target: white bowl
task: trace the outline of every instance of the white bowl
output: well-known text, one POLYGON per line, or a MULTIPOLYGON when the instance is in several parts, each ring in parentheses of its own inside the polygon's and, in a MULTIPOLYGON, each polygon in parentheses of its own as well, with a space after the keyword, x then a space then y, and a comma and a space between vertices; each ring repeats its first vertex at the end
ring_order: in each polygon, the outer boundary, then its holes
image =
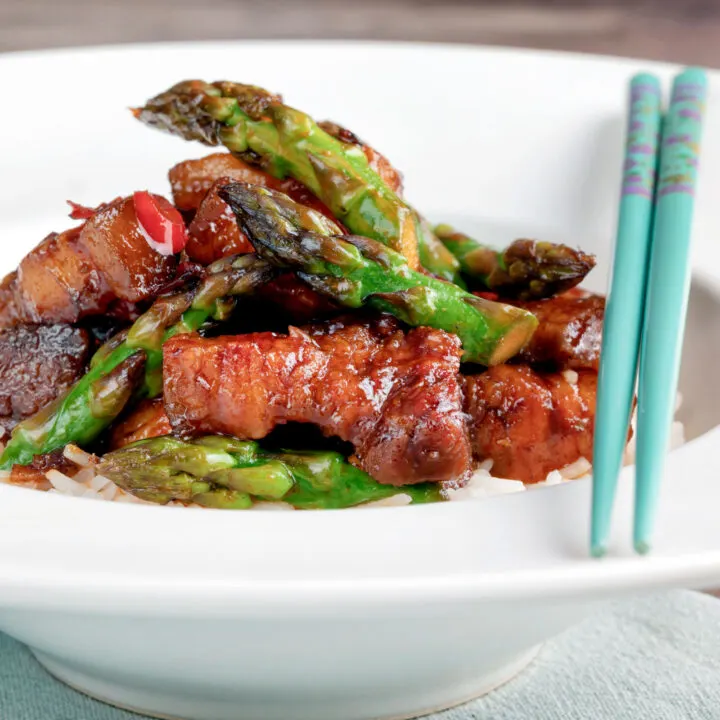
MULTIPOLYGON (((405 717, 456 704, 486 691, 519 671, 542 641, 570 626, 610 598, 672 586, 704 588, 720 582, 719 393, 710 371, 719 357, 720 217, 713 194, 720 183, 720 130, 717 123, 720 77, 713 74, 698 199, 694 261, 696 272, 684 369, 685 419, 693 440, 669 458, 653 555, 637 558, 630 553, 631 478, 621 481, 611 555, 600 562, 587 557, 589 485, 584 481, 486 500, 405 508, 285 513, 222 512, 101 503, 0 486, 0 628, 28 644, 53 674, 90 694, 144 712, 197 720, 324 720, 405 717)), ((0 58, 6 110, 0 117, 3 192, 0 198, 1 260, 6 271, 48 231, 67 226, 65 199, 92 204, 145 187, 167 193, 166 171, 173 163, 208 151, 141 127, 125 110, 180 79, 194 77, 252 82, 282 91, 290 103, 346 124, 382 150, 405 172, 408 197, 435 220, 450 219, 499 243, 524 234, 577 244, 601 255, 592 283, 603 289, 619 184, 627 78, 648 63, 555 54, 440 46, 287 42, 165 45, 9 55, 0 58)), ((674 69, 651 65, 667 80, 674 69)))

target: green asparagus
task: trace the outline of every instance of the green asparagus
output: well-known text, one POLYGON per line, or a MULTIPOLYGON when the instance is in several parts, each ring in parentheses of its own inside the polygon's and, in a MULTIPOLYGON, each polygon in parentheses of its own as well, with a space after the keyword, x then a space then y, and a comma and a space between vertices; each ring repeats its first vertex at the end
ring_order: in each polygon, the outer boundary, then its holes
MULTIPOLYGON (((442 278, 465 287, 464 281, 458 272, 460 266, 459 262, 436 236, 430 224, 415 211, 416 229, 418 233, 417 244, 419 262, 422 267, 442 278)), ((377 152, 367 147, 355 134, 336 123, 328 121, 318 122, 320 128, 342 143, 348 144, 361 148, 366 155, 368 150, 377 157, 377 152)), ((396 189, 396 193, 402 192, 396 189)))
POLYGON ((399 488, 378 483, 363 471, 348 463, 342 455, 328 451, 270 451, 263 449, 255 442, 220 436, 212 436, 183 441, 170 436, 164 436, 137 442, 105 455, 97 467, 97 473, 109 478, 126 491, 144 500, 163 504, 174 501, 227 509, 245 509, 260 501, 281 501, 299 509, 343 508, 389 497, 401 492, 409 494, 415 503, 430 502, 442 499, 439 486, 428 483, 399 488))
POLYGON ((29 464, 35 455, 50 452, 72 442, 81 446, 91 442, 117 417, 131 397, 155 397, 162 391, 162 343, 174 335, 194 331, 210 321, 225 319, 235 296, 247 293, 271 278, 276 272, 267 262, 254 255, 241 255, 223 259, 208 267, 208 274, 199 284, 187 286, 171 294, 158 298, 148 311, 137 320, 128 331, 119 334, 99 349, 91 361, 90 370, 61 397, 35 415, 16 426, 0 459, 0 469, 8 469, 15 464, 29 464))
POLYGON ((480 282, 483 287, 504 297, 525 300, 545 298, 564 292, 579 284, 595 265, 595 257, 564 245, 525 239, 516 240, 508 247, 501 251, 482 244, 447 225, 440 225, 435 228, 435 232, 445 246, 459 261, 462 271, 470 278, 480 282))
POLYGON ((419 269, 421 262, 428 271, 445 279, 460 282, 458 262, 435 237, 431 229, 413 209, 396 195, 371 166, 362 148, 357 144, 334 137, 306 114, 283 104, 279 98, 258 87, 228 82, 209 83, 195 80, 179 83, 134 111, 135 116, 144 123, 190 140, 197 140, 209 145, 223 145, 247 162, 258 165, 273 176, 280 178, 290 176, 302 183, 327 205, 335 215, 352 233, 372 238, 403 254, 412 269, 419 269))
POLYGON ((390 313, 409 324, 430 326, 456 334, 462 341, 465 361, 491 365, 502 363, 524 347, 537 326, 536 317, 525 310, 473 296, 455 285, 412 270, 402 255, 369 238, 320 232, 303 224, 303 208, 282 193, 240 183, 232 183, 220 189, 220 195, 232 207, 240 226, 260 256, 279 266, 295 270, 298 276, 316 290, 349 307, 358 307, 366 303, 379 310, 390 313))

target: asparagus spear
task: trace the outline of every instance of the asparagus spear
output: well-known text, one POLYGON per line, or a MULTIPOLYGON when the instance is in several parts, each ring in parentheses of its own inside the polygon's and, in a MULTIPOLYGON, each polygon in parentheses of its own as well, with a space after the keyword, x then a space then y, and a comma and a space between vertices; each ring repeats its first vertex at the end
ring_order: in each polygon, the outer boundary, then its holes
POLYGON ((462 271, 470 277, 481 282, 484 287, 504 297, 528 300, 550 297, 570 289, 580 283, 595 265, 595 257, 563 245, 524 239, 515 240, 509 247, 500 251, 482 244, 447 225, 440 225, 435 228, 435 232, 445 246, 459 261, 462 271))
MULTIPOLYGON (((459 285, 464 288, 465 284, 458 272, 460 266, 459 262, 437 237, 429 223, 415 211, 416 227, 418 234, 418 257, 421 266, 436 275, 459 285)), ((353 133, 345 128, 329 121, 318 122, 320 128, 342 143, 360 148, 367 154, 368 147, 353 133)), ((390 186, 394 192, 402 192, 390 186)), ((370 148, 371 153, 378 154, 370 148)))
POLYGON ((242 255, 223 259, 209 266, 207 276, 197 285, 189 285, 174 293, 161 297, 126 331, 117 335, 100 348, 92 359, 89 371, 63 396, 32 417, 17 425, 0 459, 0 469, 9 469, 13 464, 29 464, 35 455, 50 452, 72 442, 82 446, 93 441, 119 414, 133 395, 155 397, 162 391, 162 343, 176 334, 195 331, 210 320, 221 320, 227 315, 236 296, 246 293, 273 277, 274 271, 268 263, 254 255, 242 255))
POLYGON ((105 455, 97 467, 97 472, 109 478, 125 490, 145 500, 163 504, 173 500, 226 509, 248 509, 256 501, 282 501, 300 509, 325 508, 343 508, 389 497, 400 492, 407 492, 415 502, 429 502, 442 499, 438 485, 428 483, 400 489, 378 483, 363 471, 350 464, 338 453, 326 451, 266 451, 253 441, 244 441, 222 436, 212 436, 183 441, 169 436, 140 441, 105 455))
POLYGON ((522 349, 538 325, 536 318, 525 310, 475 297, 455 285, 412 270, 403 256, 371 239, 357 236, 342 236, 309 228, 303 222, 302 207, 281 193, 241 183, 231 183, 220 190, 220 194, 234 211, 240 227, 253 244, 258 254, 277 265, 295 270, 300 277, 318 291, 349 307, 358 307, 366 303, 415 326, 424 325, 455 333, 462 341, 465 361, 492 365, 504 362, 522 349))
POLYGON ((443 246, 420 216, 391 190, 370 165, 364 152, 356 143, 344 142, 325 131, 309 115, 283 104, 279 98, 258 87, 229 82, 209 83, 193 80, 179 83, 134 111, 135 116, 146 124, 191 140, 197 140, 208 145, 223 145, 246 161, 258 165, 275 177, 291 176, 305 185, 330 208, 337 218, 353 233, 375 239, 404 255, 412 269, 419 269, 421 263, 430 272, 451 281, 459 280, 459 263, 443 246))

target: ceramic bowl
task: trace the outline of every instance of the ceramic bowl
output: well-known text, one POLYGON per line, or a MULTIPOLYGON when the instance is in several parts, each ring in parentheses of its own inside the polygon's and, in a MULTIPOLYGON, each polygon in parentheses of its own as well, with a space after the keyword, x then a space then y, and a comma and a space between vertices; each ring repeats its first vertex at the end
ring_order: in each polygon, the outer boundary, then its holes
MULTIPOLYGON (((669 456, 653 555, 637 558, 630 553, 631 472, 622 477, 610 555, 601 561, 588 559, 589 483, 581 481, 483 500, 412 507, 310 512, 227 512, 104 503, 0 486, 0 628, 27 644, 52 674, 95 697, 150 714, 196 720, 357 720, 410 717, 466 701, 509 679, 529 662, 543 641, 566 629, 611 599, 673 586, 702 588, 720 585, 720 454, 720 389, 712 371, 720 359, 720 215, 714 195, 720 176, 720 76, 712 74, 695 230, 694 277, 681 387, 689 442, 669 456)), ((0 115, 2 269, 8 270, 49 231, 67 227, 65 199, 92 205, 141 188, 167 193, 166 171, 173 163, 208 151, 141 127, 126 110, 182 78, 233 79, 281 90, 289 103, 345 124, 387 154, 405 174, 407 197, 435 221, 448 220, 495 243, 526 235, 579 245, 601 258, 589 286, 604 290, 615 220, 621 164, 626 84, 633 72, 650 68, 668 81, 675 68, 625 60, 494 49, 416 45, 266 42, 156 45, 0 56, 5 98, 12 98, 12 111, 0 115)))

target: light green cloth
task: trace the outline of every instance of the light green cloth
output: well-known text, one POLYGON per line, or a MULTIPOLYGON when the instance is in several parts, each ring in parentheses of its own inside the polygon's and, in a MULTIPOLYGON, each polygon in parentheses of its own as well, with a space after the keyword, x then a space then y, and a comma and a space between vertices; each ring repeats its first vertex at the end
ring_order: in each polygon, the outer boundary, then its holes
MULTIPOLYGON (((432 717, 437 720, 720 720, 720 600, 696 593, 675 590, 631 603, 618 604, 546 644, 533 664, 512 682, 479 700, 432 717)), ((106 706, 71 690, 51 678, 22 646, 0 633, 0 720, 136 720, 139 716, 106 706)))

